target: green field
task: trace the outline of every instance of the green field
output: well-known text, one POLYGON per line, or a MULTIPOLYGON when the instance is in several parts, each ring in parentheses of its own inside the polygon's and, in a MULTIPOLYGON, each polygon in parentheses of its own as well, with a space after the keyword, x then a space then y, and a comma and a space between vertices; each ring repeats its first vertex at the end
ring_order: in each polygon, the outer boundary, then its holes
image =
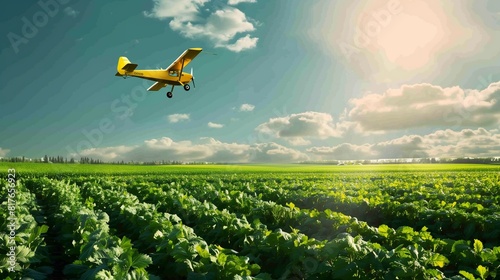
POLYGON ((64 278, 69 279, 446 279, 483 279, 496 278, 500 265, 500 165, 432 164, 356 165, 351 166, 307 165, 177 165, 156 166, 0 163, 4 178, 0 192, 2 205, 0 212, 1 219, 0 275, 1 279, 18 279, 24 277, 36 279, 64 278), (9 169, 15 169, 15 176, 7 174, 9 169), (16 228, 9 227, 15 217, 16 228))
POLYGON ((341 166, 333 165, 320 165, 298 164, 276 165, 252 165, 248 164, 244 165, 130 165, 76 164, 52 164, 30 163, 12 163, 0 162, 0 169, 6 170, 9 168, 15 168, 20 174, 24 173, 45 175, 60 174, 150 174, 181 173, 204 173, 208 172, 225 173, 254 173, 258 172, 303 173, 348 172, 380 172, 437 171, 500 171, 500 165, 472 164, 389 164, 367 165, 345 165, 341 166))

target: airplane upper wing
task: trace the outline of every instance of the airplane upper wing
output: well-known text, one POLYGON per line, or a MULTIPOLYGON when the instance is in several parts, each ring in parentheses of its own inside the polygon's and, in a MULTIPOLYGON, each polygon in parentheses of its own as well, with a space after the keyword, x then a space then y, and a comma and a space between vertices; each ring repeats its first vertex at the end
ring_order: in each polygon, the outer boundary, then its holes
POLYGON ((166 84, 165 83, 157 82, 152 85, 152 86, 147 89, 149 91, 157 91, 166 86, 166 84))
POLYGON ((185 51, 165 70, 170 71, 179 71, 182 69, 194 59, 202 50, 202 48, 190 48, 185 51))

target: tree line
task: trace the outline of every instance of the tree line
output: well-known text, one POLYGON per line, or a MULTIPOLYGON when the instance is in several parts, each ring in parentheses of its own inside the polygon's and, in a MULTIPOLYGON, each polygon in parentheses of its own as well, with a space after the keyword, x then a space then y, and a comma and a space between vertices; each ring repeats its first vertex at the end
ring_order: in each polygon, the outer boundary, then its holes
POLYGON ((0 162, 23 162, 46 163, 54 163, 77 164, 108 164, 127 165, 125 164, 134 165, 187 165, 212 164, 216 164, 209 162, 187 162, 172 160, 150 161, 145 162, 133 161, 112 161, 106 162, 102 160, 89 157, 82 157, 78 160, 74 158, 69 158, 61 156, 50 156, 46 155, 41 158, 28 158, 23 156, 21 157, 4 158, 0 158, 0 162))
MULTIPOLYGON (((89 157, 82 157, 78 160, 74 158, 69 158, 61 156, 51 156, 45 155, 44 157, 32 159, 24 157, 0 158, 0 162, 28 162, 43 163, 88 164, 114 164, 123 165, 127 164, 132 165, 183 165, 218 164, 211 162, 186 162, 174 160, 148 161, 144 162, 134 161, 112 161, 106 162, 100 159, 96 159, 89 157)), ((304 161, 298 163, 305 164, 323 164, 328 165, 361 164, 397 164, 420 163, 465 163, 488 164, 500 164, 500 157, 473 158, 467 157, 463 157, 461 158, 425 158, 403 159, 364 160, 336 160, 314 161, 304 161)))

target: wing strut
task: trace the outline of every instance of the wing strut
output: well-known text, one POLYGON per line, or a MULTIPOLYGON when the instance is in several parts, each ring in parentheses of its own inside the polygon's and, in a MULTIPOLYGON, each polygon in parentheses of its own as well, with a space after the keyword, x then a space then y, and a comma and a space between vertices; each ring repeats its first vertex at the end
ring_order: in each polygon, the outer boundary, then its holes
POLYGON ((181 69, 179 74, 179 78, 178 81, 180 82, 181 81, 182 71, 183 73, 184 62, 184 58, 183 57, 182 62, 181 66, 182 64, 181 69))

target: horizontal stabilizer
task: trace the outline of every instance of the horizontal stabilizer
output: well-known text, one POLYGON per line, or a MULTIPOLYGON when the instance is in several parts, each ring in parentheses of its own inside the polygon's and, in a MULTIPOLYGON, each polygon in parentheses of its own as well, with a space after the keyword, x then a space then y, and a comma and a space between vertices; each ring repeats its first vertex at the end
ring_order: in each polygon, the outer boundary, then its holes
POLYGON ((165 83, 157 82, 153 85, 146 90, 150 91, 157 91, 166 86, 166 84, 165 83))
POLYGON ((129 63, 127 64, 121 68, 127 72, 131 72, 135 70, 138 65, 139 64, 135 64, 129 63))

